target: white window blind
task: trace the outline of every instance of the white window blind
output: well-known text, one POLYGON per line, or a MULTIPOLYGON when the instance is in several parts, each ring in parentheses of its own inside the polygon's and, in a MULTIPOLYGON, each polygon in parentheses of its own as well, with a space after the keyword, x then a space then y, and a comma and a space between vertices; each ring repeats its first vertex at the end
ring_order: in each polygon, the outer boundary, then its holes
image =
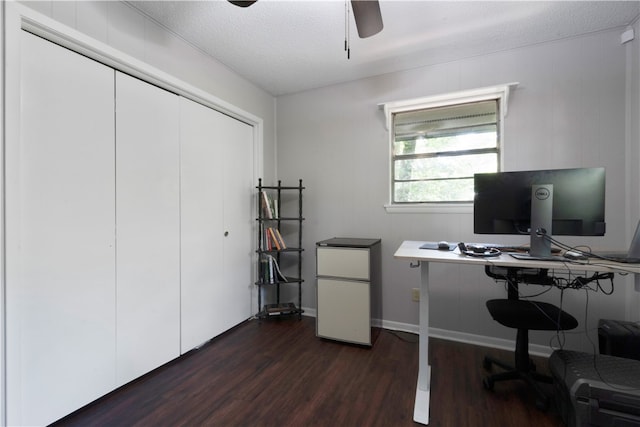
POLYGON ((421 207, 436 207, 462 205, 470 205, 473 200, 473 174, 498 171, 501 167, 502 133, 502 122, 506 114, 507 100, 510 88, 518 83, 504 85, 405 101, 382 104, 386 114, 390 145, 390 164, 389 203, 387 210, 421 207))
POLYGON ((473 200, 473 174, 481 172, 494 172, 498 170, 499 162, 498 103, 496 99, 465 104, 396 113, 393 119, 393 203, 453 202, 469 202, 473 200))

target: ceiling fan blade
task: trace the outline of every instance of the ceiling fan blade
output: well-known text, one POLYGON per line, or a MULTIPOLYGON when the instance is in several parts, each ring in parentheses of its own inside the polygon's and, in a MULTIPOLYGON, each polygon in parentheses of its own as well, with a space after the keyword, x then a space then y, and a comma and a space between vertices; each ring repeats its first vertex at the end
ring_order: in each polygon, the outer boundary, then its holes
POLYGON ((374 35, 380 32, 383 28, 383 23, 379 4, 379 0, 351 0, 352 9, 358 32, 359 38, 366 38, 374 35))
POLYGON ((255 3, 257 0, 250 1, 232 0, 227 0, 232 4, 241 7, 248 7, 255 3))

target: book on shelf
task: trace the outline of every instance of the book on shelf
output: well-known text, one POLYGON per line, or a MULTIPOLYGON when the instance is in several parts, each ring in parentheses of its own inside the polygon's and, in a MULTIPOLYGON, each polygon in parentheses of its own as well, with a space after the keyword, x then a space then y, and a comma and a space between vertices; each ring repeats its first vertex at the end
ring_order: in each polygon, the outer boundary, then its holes
POLYGON ((272 199, 266 191, 262 190, 261 193, 261 202, 263 217, 267 219, 273 219, 278 217, 277 206, 277 200, 272 199))
POLYGON ((281 250, 286 249, 286 245, 278 229, 273 227, 267 227, 263 229, 263 250, 281 250))
POLYGON ((265 250, 270 251, 274 249, 275 247, 272 235, 270 231, 270 227, 264 227, 263 230, 263 245, 262 249, 265 250))
POLYGON ((266 304, 264 307, 264 312, 268 315, 272 315, 289 314, 297 312, 295 304, 290 302, 288 303, 266 304))
POLYGON ((271 235, 269 231, 269 227, 264 227, 261 223, 261 231, 262 239, 261 250, 266 250, 268 251, 273 250, 274 245, 273 247, 272 239, 271 235))
POLYGON ((276 228, 274 231, 276 241, 279 247, 279 250, 283 250, 287 248, 286 244, 285 243, 279 230, 279 229, 276 228))
POLYGON ((276 234, 273 228, 272 227, 268 227, 267 229, 269 234, 269 238, 272 246, 270 247, 280 250, 282 249, 279 241, 276 236, 276 234))
POLYGON ((288 280, 284 274, 281 271, 276 258, 271 255, 267 254, 262 254, 260 261, 260 279, 262 283, 269 284, 274 284, 278 282, 288 282, 288 280))
POLYGON ((261 199, 262 213, 264 218, 272 219, 272 214, 269 197, 266 191, 262 190, 260 194, 261 194, 261 199))

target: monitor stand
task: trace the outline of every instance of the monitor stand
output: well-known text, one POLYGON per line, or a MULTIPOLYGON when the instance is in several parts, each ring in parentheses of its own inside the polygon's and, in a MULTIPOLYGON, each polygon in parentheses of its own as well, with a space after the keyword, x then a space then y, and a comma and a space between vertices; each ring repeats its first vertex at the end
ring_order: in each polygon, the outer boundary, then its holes
POLYGON ((551 255, 551 236, 553 212, 553 184, 534 184, 531 188, 531 212, 530 235, 530 247, 529 254, 511 254, 512 257, 521 260, 563 261, 566 259, 560 257, 551 255))

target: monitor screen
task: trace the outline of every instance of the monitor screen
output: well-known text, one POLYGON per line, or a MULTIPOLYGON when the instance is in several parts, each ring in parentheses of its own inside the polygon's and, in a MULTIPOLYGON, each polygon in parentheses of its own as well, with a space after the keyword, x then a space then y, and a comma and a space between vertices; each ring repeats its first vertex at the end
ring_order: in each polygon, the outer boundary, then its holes
POLYGON ((475 191, 474 206, 474 234, 514 234, 529 235, 531 231, 532 201, 532 185, 552 185, 552 207, 551 230, 545 230, 550 235, 593 236, 601 236, 605 234, 605 168, 578 168, 576 169, 565 169, 507 172, 476 174, 474 180, 475 191))

